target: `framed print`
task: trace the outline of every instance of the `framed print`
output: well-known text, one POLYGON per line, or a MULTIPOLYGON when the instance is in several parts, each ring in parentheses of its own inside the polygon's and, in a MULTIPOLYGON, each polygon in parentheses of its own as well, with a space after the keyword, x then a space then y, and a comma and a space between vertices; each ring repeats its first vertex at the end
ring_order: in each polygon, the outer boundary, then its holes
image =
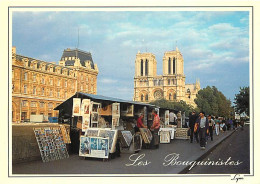
POLYGON ((80 111, 81 103, 81 99, 79 98, 73 98, 73 103, 72 116, 80 116, 81 115, 80 111))
POLYGON ((86 115, 90 116, 91 108, 91 103, 90 99, 84 99, 82 100, 81 109, 81 115, 84 116, 88 116, 86 115))

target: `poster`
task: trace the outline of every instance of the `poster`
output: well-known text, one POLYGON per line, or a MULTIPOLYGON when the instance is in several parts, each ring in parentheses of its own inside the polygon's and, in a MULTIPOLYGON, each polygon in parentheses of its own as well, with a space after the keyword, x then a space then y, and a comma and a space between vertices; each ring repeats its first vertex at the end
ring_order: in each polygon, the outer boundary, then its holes
POLYGON ((120 117, 120 103, 113 103, 112 106, 112 116, 115 116, 120 117))
POLYGON ((98 135, 99 129, 92 128, 88 128, 85 133, 85 137, 86 136, 92 137, 90 136, 97 137, 98 135))
POLYGON ((166 110, 165 113, 165 125, 169 125, 169 110, 166 110))
POLYGON ((80 114, 81 100, 80 98, 73 98, 73 103, 72 116, 80 116, 81 112, 80 114))
POLYGON ((115 118, 113 115, 112 120, 112 127, 120 126, 119 125, 119 117, 116 116, 115 118))
POLYGON ((99 113, 99 111, 100 103, 90 102, 92 103, 91 116, 91 127, 98 127, 99 113))
POLYGON ((86 115, 82 116, 82 132, 85 132, 87 128, 88 130, 90 123, 90 116, 89 115, 86 115))
POLYGON ((109 154, 109 138, 93 137, 87 137, 81 136, 80 139, 80 143, 79 156, 89 157, 102 158, 108 158, 109 154))
POLYGON ((91 103, 90 99, 84 99, 82 100, 81 109, 81 115, 84 116, 88 116, 86 115, 90 116, 91 108, 91 103))
POLYGON ((170 143, 170 132, 168 131, 160 131, 160 143, 170 143))
POLYGON ((56 160, 68 158, 69 156, 68 152, 67 151, 66 145, 64 142, 63 135, 61 131, 60 127, 56 127, 50 128, 51 127, 46 127, 44 128, 34 128, 34 131, 35 135, 38 145, 41 157, 43 162, 47 162, 56 160))
POLYGON ((140 134, 135 134, 133 137, 133 138, 134 151, 138 151, 141 150, 142 146, 142 139, 140 134))
POLYGON ((123 137, 128 147, 129 147, 132 141, 133 137, 131 132, 129 131, 121 131, 123 137))
POLYGON ((134 114, 134 105, 128 105, 127 108, 126 116, 131 116, 131 118, 134 114))

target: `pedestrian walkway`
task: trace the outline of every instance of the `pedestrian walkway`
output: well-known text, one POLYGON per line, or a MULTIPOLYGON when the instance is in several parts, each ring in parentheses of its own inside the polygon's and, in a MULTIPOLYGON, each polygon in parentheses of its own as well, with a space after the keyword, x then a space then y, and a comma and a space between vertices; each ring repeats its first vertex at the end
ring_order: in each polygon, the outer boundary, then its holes
POLYGON ((81 174, 87 175, 98 174, 107 175, 114 174, 120 174, 120 176, 130 174, 154 174, 174 174, 183 173, 188 168, 187 161, 195 161, 202 158, 207 152, 212 150, 217 145, 232 134, 234 131, 226 131, 218 136, 214 135, 214 141, 208 140, 205 150, 201 150, 199 144, 195 142, 192 143, 188 140, 171 140, 171 144, 160 144, 159 149, 143 149, 135 154, 122 153, 121 157, 117 157, 104 162, 102 159, 89 158, 85 159, 76 155, 72 155, 67 159, 60 160, 44 163, 41 161, 34 161, 25 163, 15 164, 12 167, 13 175, 28 174, 43 174, 47 175, 60 174, 74 174, 72 175, 81 174))

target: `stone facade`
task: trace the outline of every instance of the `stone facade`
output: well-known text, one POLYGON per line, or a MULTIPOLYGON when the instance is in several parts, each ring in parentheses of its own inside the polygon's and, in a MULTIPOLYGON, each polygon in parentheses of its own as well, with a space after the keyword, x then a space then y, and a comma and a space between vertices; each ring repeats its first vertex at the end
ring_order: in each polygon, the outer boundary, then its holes
POLYGON ((185 84, 184 66, 184 62, 183 57, 177 47, 175 51, 169 51, 164 53, 163 62, 163 75, 157 75, 157 62, 154 54, 150 53, 142 53, 138 52, 136 56, 135 65, 134 90, 134 96, 133 100, 143 102, 149 102, 164 98, 164 99, 172 101, 178 101, 182 100, 191 105, 195 107, 194 99, 196 98, 196 95, 200 89, 200 82, 198 81, 194 84, 185 84))
POLYGON ((93 94, 97 94, 97 80, 98 70, 97 65, 93 63, 91 54, 80 50, 69 50, 71 49, 64 50, 63 56, 58 65, 52 62, 47 62, 16 54, 16 49, 14 46, 12 49, 12 122, 20 122, 26 119, 29 119, 31 114, 39 114, 46 115, 50 117, 58 117, 58 111, 54 111, 53 109, 68 98, 75 94, 78 91, 93 94), (81 52, 82 55, 89 55, 92 61, 87 60, 82 64, 76 52, 81 52), (64 54, 67 50, 71 51, 71 55, 76 54, 73 58, 67 57, 64 54), (66 62, 70 60, 70 63, 66 62))

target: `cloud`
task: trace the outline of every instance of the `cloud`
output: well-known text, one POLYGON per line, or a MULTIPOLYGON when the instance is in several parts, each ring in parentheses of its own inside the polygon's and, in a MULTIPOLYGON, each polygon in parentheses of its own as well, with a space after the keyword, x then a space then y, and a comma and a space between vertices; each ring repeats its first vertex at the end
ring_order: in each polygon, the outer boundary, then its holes
POLYGON ((103 78, 97 81, 101 82, 99 83, 109 84, 113 84, 117 83, 117 80, 113 79, 103 78))

